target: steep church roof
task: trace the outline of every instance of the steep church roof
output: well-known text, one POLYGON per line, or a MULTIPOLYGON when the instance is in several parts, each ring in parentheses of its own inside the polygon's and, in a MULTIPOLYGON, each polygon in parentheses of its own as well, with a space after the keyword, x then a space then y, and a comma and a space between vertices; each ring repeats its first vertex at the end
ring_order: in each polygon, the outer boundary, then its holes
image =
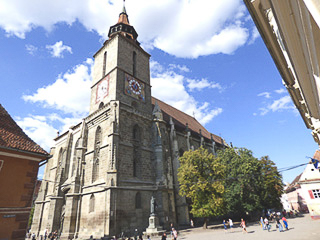
POLYGON ((199 132, 201 131, 202 136, 208 139, 212 138, 215 142, 224 145, 226 144, 222 138, 211 133, 204 127, 193 117, 167 104, 160 100, 153 97, 152 98, 152 103, 154 106, 156 101, 163 114, 163 119, 167 122, 169 123, 170 119, 170 115, 173 119, 173 121, 176 127, 183 129, 189 128, 190 130, 196 134, 200 134, 199 132))
POLYGON ((1 104, 0 105, 0 147, 10 148, 29 152, 47 155, 49 154, 37 144, 24 133, 23 131, 12 118, 1 104))

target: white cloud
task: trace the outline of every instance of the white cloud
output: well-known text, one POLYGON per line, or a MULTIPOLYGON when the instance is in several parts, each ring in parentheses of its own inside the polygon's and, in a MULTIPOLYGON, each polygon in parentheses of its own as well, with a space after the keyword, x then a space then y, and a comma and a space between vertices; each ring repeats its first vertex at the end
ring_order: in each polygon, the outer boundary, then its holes
MULTIPOLYGON (((157 98, 178 109, 192 116, 195 116, 198 121, 202 124, 205 124, 209 122, 216 116, 222 113, 222 108, 214 108, 210 106, 208 102, 204 102, 200 103, 187 91, 186 86, 188 83, 188 78, 169 69, 167 70, 157 62, 151 61, 151 75, 152 95, 157 98)), ((194 80, 199 82, 202 80, 194 80)))
POLYGON ((34 55, 35 53, 38 49, 36 46, 30 44, 26 44, 25 46, 27 51, 30 55, 34 55))
POLYGON ((190 69, 186 66, 185 65, 169 64, 169 69, 173 69, 171 70, 177 69, 181 71, 182 72, 190 72, 190 69))
MULTIPOLYGON (((246 11, 242 0, 225 0, 221 1, 203 0, 188 0, 183 1, 177 0, 137 0, 125 2, 131 23, 136 29, 143 46, 150 48, 156 47, 168 53, 178 57, 195 58, 201 56, 219 53, 231 54, 238 48, 244 45, 249 40, 255 38, 257 32, 253 31, 253 35, 250 39, 250 32, 244 25, 247 20, 246 11)), ((4 29, 8 36, 14 35, 24 39, 27 33, 38 27, 42 27, 51 32, 57 23, 65 23, 70 25, 76 21, 80 22, 90 31, 95 31, 105 39, 108 33, 108 27, 117 23, 118 15, 122 8, 122 1, 108 0, 71 0, 67 1, 61 0, 50 1, 46 0, 9 0, 0 0, 0 27, 4 29)))
POLYGON ((265 115, 271 111, 272 112, 280 112, 286 110, 290 110, 296 112, 296 109, 292 102, 292 101, 289 95, 279 98, 281 99, 274 100, 269 104, 265 107, 259 109, 260 111, 260 115, 265 115))
POLYGON ((266 98, 270 98, 271 96, 270 92, 263 92, 257 95, 258 96, 262 96, 266 98))
POLYGON ((250 39, 248 43, 249 44, 253 44, 258 37, 260 37, 260 34, 256 27, 254 27, 252 31, 252 34, 250 39))
POLYGON ((50 149, 53 145, 53 138, 56 137, 56 134, 58 130, 56 129, 51 125, 47 122, 47 118, 43 116, 36 116, 30 115, 30 116, 23 118, 24 119, 18 118, 16 120, 17 124, 21 127, 28 136, 34 141, 47 151, 51 150, 50 149))
POLYGON ((75 125, 81 122, 81 118, 73 117, 66 117, 55 113, 50 115, 45 116, 37 115, 30 115, 24 118, 15 117, 17 123, 31 139, 41 146, 44 149, 49 152, 54 143, 53 139, 56 137, 58 132, 62 133, 67 131, 70 127, 75 125), (55 125, 59 126, 58 128, 54 127, 55 125))
POLYGON ((68 72, 58 77, 56 81, 52 84, 38 89, 36 93, 32 95, 23 95, 23 100, 35 103, 41 103, 43 107, 54 108, 73 115, 78 117, 88 113, 89 109, 91 80, 91 70, 93 66, 93 59, 88 59, 82 64, 78 65, 68 72))
POLYGON ((279 94, 286 93, 287 92, 286 89, 280 88, 282 89, 275 90, 275 92, 279 94))
POLYGON ((206 79, 197 80, 195 79, 187 79, 188 84, 187 87, 188 87, 190 91, 196 90, 200 91, 205 88, 212 88, 212 89, 216 88, 220 90, 221 92, 222 88, 221 85, 219 83, 211 82, 210 82, 206 79))
POLYGON ((50 52, 53 58, 54 57, 59 58, 63 58, 63 52, 68 52, 72 54, 72 50, 70 46, 63 45, 63 43, 64 42, 60 41, 52 45, 46 45, 46 47, 50 52))

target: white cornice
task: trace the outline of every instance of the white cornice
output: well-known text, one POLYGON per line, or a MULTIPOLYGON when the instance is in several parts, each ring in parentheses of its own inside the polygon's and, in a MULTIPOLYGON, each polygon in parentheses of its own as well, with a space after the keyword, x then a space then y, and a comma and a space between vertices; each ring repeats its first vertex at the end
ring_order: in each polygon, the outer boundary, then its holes
POLYGON ((44 157, 33 157, 25 155, 18 154, 12 153, 11 153, 0 151, 0 156, 4 156, 8 157, 19 158, 21 159, 35 161, 39 162, 44 159, 42 158, 44 157))

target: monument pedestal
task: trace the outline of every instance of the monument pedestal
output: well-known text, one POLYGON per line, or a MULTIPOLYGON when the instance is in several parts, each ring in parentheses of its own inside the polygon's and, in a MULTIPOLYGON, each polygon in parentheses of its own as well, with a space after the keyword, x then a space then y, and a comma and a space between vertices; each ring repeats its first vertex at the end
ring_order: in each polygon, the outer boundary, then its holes
POLYGON ((162 234, 166 231, 162 229, 164 228, 160 226, 158 217, 154 215, 151 215, 149 218, 149 225, 145 232, 144 231, 144 235, 157 236, 163 235, 162 234))

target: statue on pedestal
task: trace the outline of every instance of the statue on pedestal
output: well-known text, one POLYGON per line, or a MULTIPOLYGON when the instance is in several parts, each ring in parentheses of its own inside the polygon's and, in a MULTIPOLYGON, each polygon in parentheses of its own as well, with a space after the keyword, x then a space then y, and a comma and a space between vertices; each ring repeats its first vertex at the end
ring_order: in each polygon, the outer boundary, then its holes
POLYGON ((151 198, 151 209, 150 207, 151 216, 155 216, 156 215, 155 212, 156 204, 156 200, 153 195, 151 198))

